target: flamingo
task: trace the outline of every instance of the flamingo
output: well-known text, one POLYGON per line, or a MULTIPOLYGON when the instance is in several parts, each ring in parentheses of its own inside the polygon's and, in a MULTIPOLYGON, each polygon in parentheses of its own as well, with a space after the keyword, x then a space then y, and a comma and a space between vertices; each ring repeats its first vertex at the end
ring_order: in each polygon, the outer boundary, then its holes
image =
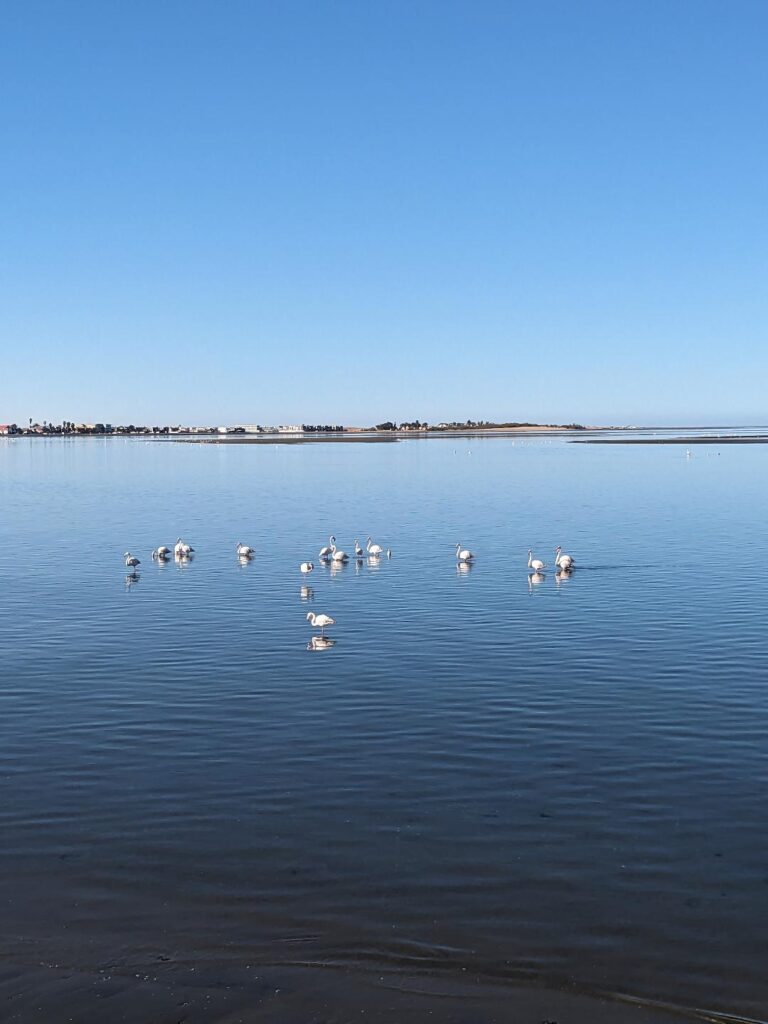
POLYGON ((325 628, 336 624, 336 620, 329 616, 323 613, 317 614, 313 612, 308 612, 306 617, 314 629, 318 627, 321 629, 321 635, 324 635, 324 630, 325 628))
POLYGON ((539 573, 538 572, 546 567, 544 562, 538 559, 534 559, 532 556, 532 550, 528 550, 528 568, 534 570, 535 573, 539 573))
POLYGON ((178 538, 174 548, 174 557, 181 558, 187 557, 194 552, 194 549, 187 543, 178 538))
POLYGON ((334 542, 331 547, 331 557, 332 561, 337 562, 344 562, 348 561, 349 557, 345 552, 341 550, 337 550, 335 543, 335 537, 334 542))
POLYGON ((373 543, 372 538, 368 536, 367 540, 366 549, 369 555, 375 557, 379 556, 383 553, 383 549, 380 545, 373 543))
POLYGON ((302 562, 299 567, 301 573, 308 574, 312 572, 314 568, 314 564, 311 562, 302 562))
POLYGON ((357 537, 354 542, 355 548, 355 556, 358 558, 362 558, 364 554, 364 550, 361 546, 357 537))
POLYGON ((249 558, 255 554, 255 549, 247 545, 238 542, 236 546, 236 552, 239 558, 249 558))
POLYGON ((475 557, 473 553, 467 549, 462 549, 461 544, 457 542, 456 547, 456 556, 459 561, 466 562, 472 561, 475 557))
POLYGON ((575 562, 571 555, 563 554, 560 545, 556 549, 555 565, 562 570, 569 570, 575 566, 575 562))
POLYGON ((329 538, 329 545, 322 548, 321 549, 318 556, 322 561, 330 557, 332 553, 333 547, 335 543, 335 536, 331 535, 329 538))
POLYGON ((140 560, 134 556, 129 552, 124 552, 124 559, 125 567, 134 570, 140 564, 140 560))
POLYGON ((152 551, 152 556, 151 556, 153 560, 163 561, 169 557, 171 553, 171 549, 166 546, 161 546, 156 549, 152 551))

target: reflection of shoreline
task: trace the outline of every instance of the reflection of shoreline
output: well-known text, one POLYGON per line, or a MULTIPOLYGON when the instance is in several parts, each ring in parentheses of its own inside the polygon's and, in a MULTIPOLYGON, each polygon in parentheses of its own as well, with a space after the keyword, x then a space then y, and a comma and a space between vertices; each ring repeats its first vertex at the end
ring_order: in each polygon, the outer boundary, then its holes
POLYGON ((698 436, 660 437, 582 438, 575 439, 572 443, 593 444, 638 445, 642 444, 655 445, 686 445, 695 444, 699 445, 708 444, 714 445, 733 444, 768 444, 768 435, 725 435, 723 436, 698 436))
MULTIPOLYGON (((351 430, 342 434, 270 435, 219 437, 203 436, 199 437, 181 436, 148 438, 162 443, 168 442, 196 444, 231 445, 248 445, 334 443, 394 443, 404 440, 480 438, 500 437, 568 436, 583 431, 567 428, 542 426, 527 428, 499 428, 483 430, 443 431, 391 431, 376 433, 351 430)), ((589 432, 608 431, 617 428, 588 428, 589 432)))

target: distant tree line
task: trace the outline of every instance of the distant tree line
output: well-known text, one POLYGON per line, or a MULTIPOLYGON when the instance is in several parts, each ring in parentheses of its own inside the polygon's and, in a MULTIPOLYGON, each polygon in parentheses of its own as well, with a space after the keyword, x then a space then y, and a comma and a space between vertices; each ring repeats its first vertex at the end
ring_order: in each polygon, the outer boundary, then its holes
POLYGON ((416 420, 414 421, 402 421, 399 426, 393 421, 386 421, 375 426, 376 431, 399 430, 425 430, 430 429, 428 423, 416 420))
POLYGON ((568 424, 539 424, 521 421, 508 421, 499 423, 490 421, 468 419, 463 421, 442 422, 431 427, 426 421, 402 421, 399 425, 394 421, 389 420, 375 425, 375 429, 379 431, 412 430, 446 431, 512 428, 531 427, 529 428, 544 427, 573 430, 582 430, 586 429, 583 425, 574 423, 568 424))

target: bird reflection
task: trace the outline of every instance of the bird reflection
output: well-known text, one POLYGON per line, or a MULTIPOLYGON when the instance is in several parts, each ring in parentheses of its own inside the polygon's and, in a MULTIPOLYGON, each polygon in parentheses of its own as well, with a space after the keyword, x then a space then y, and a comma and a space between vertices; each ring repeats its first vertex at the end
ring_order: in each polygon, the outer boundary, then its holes
POLYGON ((456 563, 456 569, 457 575, 462 576, 471 573, 474 564, 470 561, 461 561, 456 563))
POLYGON ((367 559, 367 563, 369 568, 379 568, 381 564, 381 555, 369 555, 367 559))
POLYGON ((140 578, 140 574, 135 571, 128 573, 125 577, 125 583, 126 589, 130 589, 134 584, 138 582, 140 578))
POLYGON ((319 635, 317 636, 312 636, 307 645, 307 651, 317 651, 330 649, 332 647, 336 644, 336 640, 329 637, 319 635))
POLYGON ((330 562, 330 572, 332 576, 334 576, 344 571, 346 568, 347 562, 340 560, 336 560, 330 562))
POLYGON ((243 567, 248 566, 252 560, 253 555, 237 555, 238 566, 243 567))
POLYGON ((306 601, 310 601, 314 600, 314 589, 310 586, 303 585, 300 589, 300 596, 301 600, 306 601))
POLYGON ((569 568, 562 568, 557 571, 555 575, 555 579, 558 586, 564 581, 570 580, 573 575, 573 570, 569 568))
POLYGON ((545 575, 540 572, 536 572, 529 574, 528 579, 529 590, 532 591, 534 586, 539 586, 545 579, 545 575))

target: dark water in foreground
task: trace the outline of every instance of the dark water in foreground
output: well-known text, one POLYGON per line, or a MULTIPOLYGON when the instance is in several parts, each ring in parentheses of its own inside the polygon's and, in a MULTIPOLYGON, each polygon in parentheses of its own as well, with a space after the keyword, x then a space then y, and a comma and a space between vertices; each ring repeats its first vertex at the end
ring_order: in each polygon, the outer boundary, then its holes
POLYGON ((768 1016, 768 864, 765 835, 768 771, 768 573, 761 545, 768 499, 768 449, 760 446, 696 449, 568 445, 560 440, 434 440, 384 445, 200 446, 112 440, 0 442, 0 951, 4 970, 62 966, 83 976, 119 976, 140 985, 160 970, 199 971, 241 989, 252 972, 322 965, 376 980, 400 972, 457 987, 469 976, 524 1002, 528 988, 610 995, 762 1019, 768 1016), (370 532, 394 557, 330 572, 315 557, 332 531, 346 551, 370 532), (580 564, 570 579, 528 581, 527 549, 551 564, 557 542, 580 564), (308 609, 335 616, 335 647, 309 652, 308 609), (182 535, 198 552, 190 564, 155 566, 148 553, 182 535), (470 572, 456 571, 456 540, 478 554, 470 572), (128 549, 142 559, 137 581, 127 580, 120 555, 128 549), (238 539, 257 547, 256 559, 241 566, 233 550, 238 539), (297 564, 308 557, 317 564, 303 598, 297 564))

